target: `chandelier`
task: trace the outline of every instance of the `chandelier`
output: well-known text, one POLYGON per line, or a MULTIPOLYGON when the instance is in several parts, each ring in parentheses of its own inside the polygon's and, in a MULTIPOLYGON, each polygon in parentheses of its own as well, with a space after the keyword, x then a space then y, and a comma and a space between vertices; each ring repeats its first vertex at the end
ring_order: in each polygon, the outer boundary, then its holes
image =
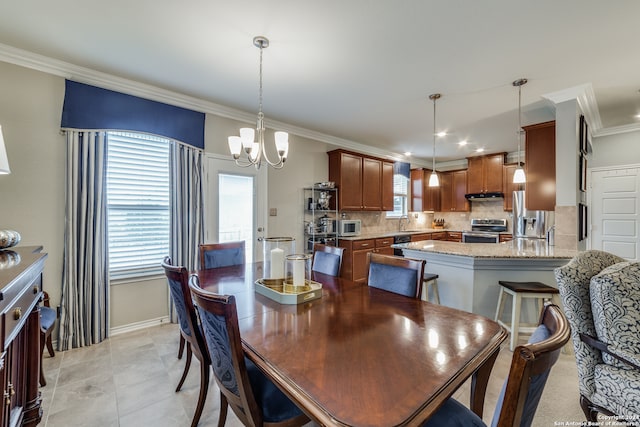
POLYGON ((278 157, 278 161, 273 162, 268 158, 265 147, 264 136, 265 129, 264 124, 264 115, 262 111, 263 97, 262 69, 263 63, 263 50, 269 46, 269 41, 266 37, 260 36, 256 36, 253 40, 253 44, 260 49, 259 74, 259 108, 256 129, 250 128, 240 128, 240 136, 228 136, 228 142, 230 151, 237 165, 243 167, 254 165, 258 170, 263 162, 264 162, 276 169, 280 169, 284 166, 288 153, 288 133, 280 131, 274 132, 275 144, 278 157), (244 149, 246 155, 246 159, 241 159, 241 154, 244 149))
POLYGON ((513 82, 513 86, 518 87, 518 119, 519 121, 517 133, 518 135, 518 152, 517 150, 518 159, 517 166, 514 172, 513 179, 513 183, 521 184, 526 182, 526 178, 524 170, 522 167, 521 158, 521 140, 523 131, 521 121, 521 87, 529 81, 525 78, 521 78, 513 82))
POLYGON ((429 99, 433 100, 433 151, 432 155, 433 159, 433 165, 432 172, 430 176, 428 186, 431 187, 439 187, 439 180, 438 176, 436 172, 435 161, 436 132, 436 100, 440 98, 441 94, 436 93, 429 96, 429 99))

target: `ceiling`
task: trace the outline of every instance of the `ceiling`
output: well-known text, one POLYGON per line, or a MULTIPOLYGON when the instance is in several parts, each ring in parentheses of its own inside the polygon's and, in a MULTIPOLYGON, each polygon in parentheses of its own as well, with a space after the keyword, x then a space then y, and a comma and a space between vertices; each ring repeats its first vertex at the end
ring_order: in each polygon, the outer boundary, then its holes
POLYGON ((640 69, 638 50, 640 2, 633 0, 602 1, 598 0, 448 0, 326 0, 321 2, 302 0, 251 1, 247 0, 162 0, 64 0, 39 2, 27 0, 3 2, 0 15, 0 41, 4 48, 15 48, 56 60, 146 84, 253 114, 257 112, 259 50, 252 45, 253 36, 264 35, 271 41, 264 53, 264 112, 268 123, 284 124, 397 154, 412 152, 414 161, 432 161, 433 107, 428 94, 442 93, 437 105, 437 130, 447 130, 449 135, 437 139, 436 156, 438 163, 475 154, 476 148, 485 148, 486 152, 517 151, 518 94, 511 82, 522 77, 530 79, 522 89, 523 125, 549 120, 554 118, 554 95, 577 87, 591 96, 591 130, 640 125, 640 69), (462 138, 470 142, 465 148, 457 145, 462 138))

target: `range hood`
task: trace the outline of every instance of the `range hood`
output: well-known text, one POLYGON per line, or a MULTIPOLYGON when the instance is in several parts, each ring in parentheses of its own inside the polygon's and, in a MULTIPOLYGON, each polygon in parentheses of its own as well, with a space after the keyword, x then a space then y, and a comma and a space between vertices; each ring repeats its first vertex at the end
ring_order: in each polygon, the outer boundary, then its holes
POLYGON ((503 193, 497 192, 488 192, 486 193, 475 193, 465 194, 465 198, 469 200, 470 201, 487 201, 500 199, 504 198, 503 193))

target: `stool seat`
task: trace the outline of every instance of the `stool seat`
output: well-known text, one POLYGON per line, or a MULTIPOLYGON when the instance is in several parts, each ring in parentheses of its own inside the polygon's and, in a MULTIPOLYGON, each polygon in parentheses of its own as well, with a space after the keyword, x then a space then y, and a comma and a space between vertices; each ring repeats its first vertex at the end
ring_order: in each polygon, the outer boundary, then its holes
POLYGON ((521 311, 522 299, 534 299, 537 307, 538 312, 541 312, 544 302, 549 300, 553 301, 556 305, 560 306, 559 291, 558 289, 540 282, 525 282, 505 281, 498 281, 500 288, 496 313, 494 320, 507 329, 511 335, 510 340, 510 350, 513 351, 516 346, 519 334, 525 332, 533 332, 538 323, 522 323, 520 319, 521 315, 521 311), (506 323, 502 321, 502 317, 506 295, 512 297, 511 317, 510 322, 506 323))
POLYGON ((438 274, 429 273, 425 273, 423 279, 424 282, 430 281, 439 278, 438 274))
POLYGON ((559 294, 559 289, 553 287, 539 282, 522 282, 502 281, 497 282, 502 286, 503 286, 517 293, 519 292, 536 293, 542 292, 544 293, 559 294))

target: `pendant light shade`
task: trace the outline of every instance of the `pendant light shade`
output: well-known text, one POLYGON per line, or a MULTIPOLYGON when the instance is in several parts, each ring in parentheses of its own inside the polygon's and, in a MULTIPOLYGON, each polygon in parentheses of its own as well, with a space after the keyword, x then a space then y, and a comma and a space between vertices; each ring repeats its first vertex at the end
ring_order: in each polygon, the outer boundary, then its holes
POLYGON ((518 147, 517 149, 518 163, 513 176, 513 183, 521 184, 526 182, 526 178, 524 170, 522 167, 521 156, 521 140, 523 131, 521 121, 521 87, 529 81, 525 78, 521 78, 513 82, 513 86, 518 87, 518 127, 517 131, 518 139, 518 147))
POLYGON ((435 157, 436 135, 436 100, 440 98, 441 94, 437 93, 429 96, 429 97, 433 102, 433 151, 432 155, 433 161, 433 165, 432 172, 429 179, 429 184, 428 182, 429 187, 439 187, 439 179, 436 171, 435 162, 435 157))

